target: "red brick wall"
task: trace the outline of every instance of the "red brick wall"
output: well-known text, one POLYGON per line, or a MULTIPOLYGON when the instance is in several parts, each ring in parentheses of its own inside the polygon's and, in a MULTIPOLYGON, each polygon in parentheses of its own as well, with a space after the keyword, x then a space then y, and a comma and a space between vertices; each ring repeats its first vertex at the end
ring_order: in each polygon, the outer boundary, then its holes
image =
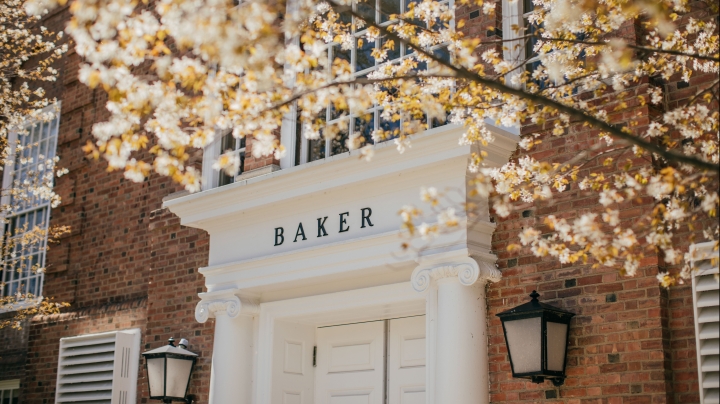
MULTIPOLYGON (((70 52, 62 63, 62 77, 47 92, 61 96, 63 103, 58 153, 71 173, 57 180, 56 188, 63 197, 63 204, 52 212, 52 224, 70 225, 74 231, 50 250, 44 295, 72 303, 69 314, 37 319, 23 333, 0 331, 2 346, 16 346, 15 351, 4 350, 0 356, 0 379, 22 377, 25 337, 29 335, 27 369, 22 402, 53 402, 59 338, 134 327, 142 328, 142 351, 159 347, 170 337, 190 339, 190 349, 200 355, 190 390, 198 402, 207 402, 214 326, 213 320, 201 325, 194 320, 194 310, 204 283, 196 268, 207 265, 208 236, 200 231, 180 226, 178 219, 161 207, 161 199, 179 188, 167 180, 154 177, 141 184, 128 183, 119 172, 107 174, 104 162, 88 162, 79 147, 89 140, 92 124, 106 119, 104 92, 89 90, 77 80, 78 55, 70 52)), ((538 225, 548 213, 571 219, 584 212, 600 210, 595 197, 575 188, 558 195, 553 204, 526 206, 498 224, 493 243, 503 275, 502 281, 489 287, 488 300, 490 313, 489 344, 492 402, 544 401, 568 403, 591 402, 626 403, 697 402, 697 380, 691 295, 688 285, 665 292, 654 278, 660 263, 651 251, 636 278, 623 278, 612 268, 593 269, 588 265, 565 265, 533 257, 527 250, 507 253, 506 245, 517 242, 517 233, 526 225, 538 225), (567 382, 559 389, 548 383, 537 385, 511 378, 502 331, 496 313, 524 302, 532 289, 540 291, 542 300, 577 313, 572 325, 567 382)), ((549 139, 532 152, 536 157, 563 159, 597 142, 597 133, 577 125, 565 137, 549 139)), ((457 18, 467 20, 466 33, 488 40, 497 39, 492 28, 501 28, 500 5, 495 16, 475 15, 476 6, 459 8, 457 18)), ((641 128, 653 112, 632 102, 634 97, 647 91, 647 82, 639 84, 630 96, 629 109, 612 118, 622 123, 638 113, 641 128)), ((620 206, 623 220, 630 221, 654 203, 646 198, 620 206)), ((271 157, 252 159, 252 140, 248 141, 246 171, 278 162, 271 157)), ((677 80, 668 84, 670 104, 693 92, 677 86, 677 80)), ((61 30, 68 13, 63 9, 47 18, 50 29, 61 30)), ((145 375, 141 367, 138 402, 148 402, 145 375)), ((690 89, 709 78, 701 76, 691 80, 690 89)), ((597 101, 610 104, 613 93, 597 101)), ((635 37, 633 27, 627 27, 626 37, 635 37)), ((524 132, 545 130, 539 127, 526 127, 524 132)), ((586 167, 597 168, 601 163, 596 161, 586 167)), ((608 167, 603 169, 610 174, 618 168, 608 167)))
MULTIPOLYGON (((207 236, 200 231, 180 227, 179 222, 161 208, 162 198, 181 189, 168 179, 155 176, 139 185, 125 180, 121 172, 107 172, 105 161, 88 161, 81 148, 91 137, 92 124, 107 120, 106 96, 102 90, 90 90, 76 79, 80 58, 71 50, 60 63, 61 78, 47 88, 48 93, 61 99, 62 106, 57 154, 61 157, 60 166, 69 169, 68 174, 56 180, 56 190, 63 198, 62 205, 52 211, 51 225, 70 225, 73 231, 51 247, 47 259, 44 295, 72 305, 63 315, 34 319, 24 334, 3 329, 0 334, 3 345, 2 380, 7 375, 21 375, 24 368, 28 377, 24 380, 23 403, 53 402, 60 338, 98 332, 139 327, 142 331, 142 351, 157 347, 171 336, 190 339, 192 350, 201 354, 190 393, 207 402, 213 323, 199 324, 194 319, 194 309, 204 282, 196 269, 207 264, 207 236), (17 352, 4 350, 12 344, 18 346, 17 352), (29 331, 29 344, 24 337, 29 331), (12 364, 17 370, 8 370, 12 364), (29 359, 25 362, 24 351, 29 359)), ((65 8, 45 18, 50 29, 62 30, 69 16, 65 8)), ((147 402, 144 368, 140 369, 139 401, 147 402)), ((188 163, 200 169, 201 154, 197 153, 188 163)))
MULTIPOLYGON (((197 322, 194 316, 195 308, 200 299, 197 294, 204 291, 204 277, 198 273, 197 268, 207 266, 209 241, 209 236, 203 231, 181 226, 177 217, 166 209, 158 209, 150 213, 150 226, 152 255, 149 280, 148 301, 148 324, 143 336, 143 350, 153 349, 165 344, 168 338, 174 337, 178 342, 180 338, 187 338, 190 344, 189 349, 199 355, 191 381, 188 394, 194 395, 197 403, 208 403, 209 388, 214 329, 214 320, 210 320, 203 324, 197 322)), ((147 391, 146 381, 143 377, 140 389, 147 391)))
MULTIPOLYGON (((689 283, 669 290, 661 288, 655 278, 658 271, 677 270, 677 266, 668 266, 653 249, 648 249, 636 277, 622 277, 615 268, 594 268, 590 265, 562 265, 556 261, 534 257, 528 249, 507 253, 508 244, 519 244, 518 234, 526 225, 544 229, 543 219, 551 214, 571 221, 583 213, 604 211, 593 194, 573 188, 555 196, 552 202, 521 206, 508 218, 500 219, 493 239, 493 249, 499 257, 498 264, 503 273, 503 280, 489 286, 488 297, 490 323, 489 338, 491 402, 542 401, 564 403, 604 402, 613 403, 699 403, 692 293, 689 283), (512 378, 501 326, 495 314, 530 300, 527 296, 535 288, 541 295, 541 300, 576 313, 572 323, 568 358, 567 379, 564 386, 557 388, 548 382, 539 385, 512 378)), ((635 121, 639 131, 666 109, 677 107, 678 101, 692 97, 703 83, 707 84, 717 78, 699 74, 685 84, 676 76, 669 82, 655 80, 652 85, 661 85, 667 94, 667 104, 659 107, 641 107, 635 98, 646 93, 649 83, 646 79, 628 92, 627 108, 617 112, 610 112, 620 100, 611 91, 593 102, 604 106, 613 123, 621 124, 635 121)), ((563 161, 599 142, 597 132, 575 124, 563 137, 542 136, 543 143, 526 154, 553 162, 563 161)), ((628 225, 655 205, 653 198, 643 197, 619 205, 621 220, 628 225)), ((676 230, 676 244, 684 253, 692 242, 703 240, 699 224, 709 219, 700 217, 694 230, 685 228, 676 230)), ((620 166, 602 167, 602 161, 596 159, 587 163, 581 176, 592 170, 612 174, 620 171, 620 166)), ((625 26, 622 31, 623 37, 631 39, 643 37, 637 26, 625 26)), ((708 12, 694 4, 691 12, 682 18, 707 18, 708 12)), ((614 160, 631 159, 635 167, 648 166, 648 162, 627 154, 614 160)), ((523 134, 547 131, 551 126, 525 126, 523 134)), ((517 151, 515 158, 527 152, 517 151)))
MULTIPOLYGON (((18 379, 23 380, 25 372, 25 365, 27 354, 28 329, 27 327, 28 321, 22 321, 23 330, 14 330, 10 329, 0 330, 0 347, 3 347, 0 351, 0 381, 18 379)), ((5 313, 0 319, 0 321, 5 318, 10 317, 11 313, 5 313)))

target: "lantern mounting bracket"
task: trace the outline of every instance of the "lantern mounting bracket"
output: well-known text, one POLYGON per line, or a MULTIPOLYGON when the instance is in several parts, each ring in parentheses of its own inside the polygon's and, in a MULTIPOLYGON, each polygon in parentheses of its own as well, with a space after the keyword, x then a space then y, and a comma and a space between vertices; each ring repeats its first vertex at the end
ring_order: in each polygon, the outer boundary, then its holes
POLYGON ((173 401, 178 402, 178 401, 183 402, 187 404, 191 404, 194 403, 194 398, 196 398, 192 395, 187 395, 184 400, 177 399, 173 399, 167 398, 163 400, 163 403, 169 404, 173 402, 173 401))

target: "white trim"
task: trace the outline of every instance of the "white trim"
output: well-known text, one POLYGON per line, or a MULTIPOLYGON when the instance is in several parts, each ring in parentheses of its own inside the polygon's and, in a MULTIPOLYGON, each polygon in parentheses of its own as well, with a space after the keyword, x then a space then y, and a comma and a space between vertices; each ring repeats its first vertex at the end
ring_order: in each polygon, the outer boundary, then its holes
POLYGON ((718 381, 710 381, 710 373, 720 372, 720 366, 705 363, 711 362, 711 358, 719 355, 717 348, 709 347, 711 341, 720 337, 719 335, 710 336, 702 334, 704 329, 710 329, 709 324, 720 322, 720 319, 705 319, 701 325, 700 318, 702 310, 712 309, 712 305, 705 302, 700 306, 700 296, 711 297, 710 303, 715 303, 715 314, 717 315, 719 303, 717 299, 718 284, 709 284, 698 285, 698 278, 710 275, 717 277, 719 272, 718 261, 720 257, 715 249, 716 241, 691 245, 690 254, 693 268, 699 262, 698 268, 693 270, 692 282, 693 302, 697 363, 700 404, 706 404, 717 403, 720 393, 718 381), (713 394, 712 398, 708 398, 708 393, 713 394), (712 259, 716 260, 713 266, 712 259), (714 294, 715 300, 711 300, 714 294))
POLYGON ((203 149, 202 172, 202 190, 205 191, 216 187, 219 176, 218 171, 212 167, 219 153, 222 136, 217 136, 217 132, 214 140, 203 149))
POLYGON ((12 379, 10 380, 4 380, 0 381, 0 390, 18 390, 20 387, 20 379, 12 379))
MULTIPOLYGON (((413 136, 412 148, 400 156, 390 141, 375 146, 376 153, 373 162, 369 164, 358 159, 359 151, 347 152, 310 163, 237 182, 229 185, 164 201, 163 206, 180 216, 182 225, 207 229, 212 221, 220 221, 216 225, 228 224, 228 214, 256 208, 266 209, 277 202, 291 200, 359 182, 387 178, 389 173, 411 172, 419 168, 450 159, 462 159, 465 163, 473 148, 469 146, 459 146, 457 142, 464 130, 456 125, 447 125, 413 136), (324 179, 319 183, 318 178, 324 179)), ((490 127, 496 139, 485 149, 489 154, 485 161, 489 167, 498 167, 505 163, 514 151, 520 138, 507 130, 490 127)))
MULTIPOLYGON (((502 25, 503 40, 512 40, 520 37, 524 35, 522 28, 524 27, 523 14, 523 0, 517 0, 513 1, 507 0, 502 0, 502 14, 503 18, 502 25), (521 29, 517 32, 513 30, 513 24, 521 29)), ((524 56, 525 52, 524 39, 518 41, 504 42, 503 56, 504 60, 513 62, 513 67, 517 67, 520 63, 524 64, 524 56)), ((506 83, 511 84, 513 77, 522 74, 523 69, 519 68, 512 73, 506 76, 506 83)))
MULTIPOLYGON (((313 324, 318 326, 386 319, 396 317, 424 314, 427 299, 413 290, 409 282, 374 287, 307 297, 260 304, 259 330, 256 334, 263 337, 257 340, 256 381, 254 390, 255 404, 269 404, 272 392, 272 355, 275 321, 286 319, 296 323, 313 324)), ((435 345, 428 335, 427 346, 429 351, 435 345)), ((427 403, 431 404, 429 394, 427 403)))

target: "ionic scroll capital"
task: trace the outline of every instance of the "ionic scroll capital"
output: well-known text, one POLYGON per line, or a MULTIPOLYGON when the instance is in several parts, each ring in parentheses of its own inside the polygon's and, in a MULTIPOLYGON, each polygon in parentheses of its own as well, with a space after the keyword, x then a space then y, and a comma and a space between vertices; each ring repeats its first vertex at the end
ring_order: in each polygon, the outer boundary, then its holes
POLYGON ((431 283, 443 278, 456 277, 461 284, 468 286, 475 284, 479 280, 493 282, 498 282, 501 278, 501 273, 494 265, 483 261, 479 262, 469 256, 452 262, 418 266, 413 272, 411 278, 411 283, 414 289, 419 292, 423 292, 428 289, 431 283))
POLYGON ((259 312, 259 305, 252 300, 239 297, 233 294, 221 296, 201 300, 197 305, 195 311, 195 317, 198 322, 202 323, 206 322, 209 318, 214 318, 220 315, 225 314, 232 318, 242 315, 252 315, 259 312))

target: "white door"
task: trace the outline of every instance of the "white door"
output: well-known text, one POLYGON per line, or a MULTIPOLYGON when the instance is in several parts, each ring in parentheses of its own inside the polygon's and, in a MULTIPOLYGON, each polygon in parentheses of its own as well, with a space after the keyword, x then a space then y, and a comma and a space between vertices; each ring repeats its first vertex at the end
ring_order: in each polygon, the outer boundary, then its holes
POLYGON ((311 325, 297 324, 281 321, 276 321, 274 333, 273 350, 273 362, 272 393, 271 404, 314 404, 314 385, 313 350, 315 343, 315 326, 311 325))
POLYGON ((388 375, 387 379, 388 389, 388 404, 426 404, 426 398, 426 316, 420 316, 389 320, 389 326, 388 359, 388 375))
POLYGON ((317 404, 384 404, 385 335, 386 331, 386 321, 381 321, 320 328, 317 329, 317 358, 315 399, 317 404))
POLYGON ((425 404, 426 365, 425 316, 412 317, 322 328, 317 329, 317 367, 315 372, 316 384, 315 397, 318 404, 425 404))

